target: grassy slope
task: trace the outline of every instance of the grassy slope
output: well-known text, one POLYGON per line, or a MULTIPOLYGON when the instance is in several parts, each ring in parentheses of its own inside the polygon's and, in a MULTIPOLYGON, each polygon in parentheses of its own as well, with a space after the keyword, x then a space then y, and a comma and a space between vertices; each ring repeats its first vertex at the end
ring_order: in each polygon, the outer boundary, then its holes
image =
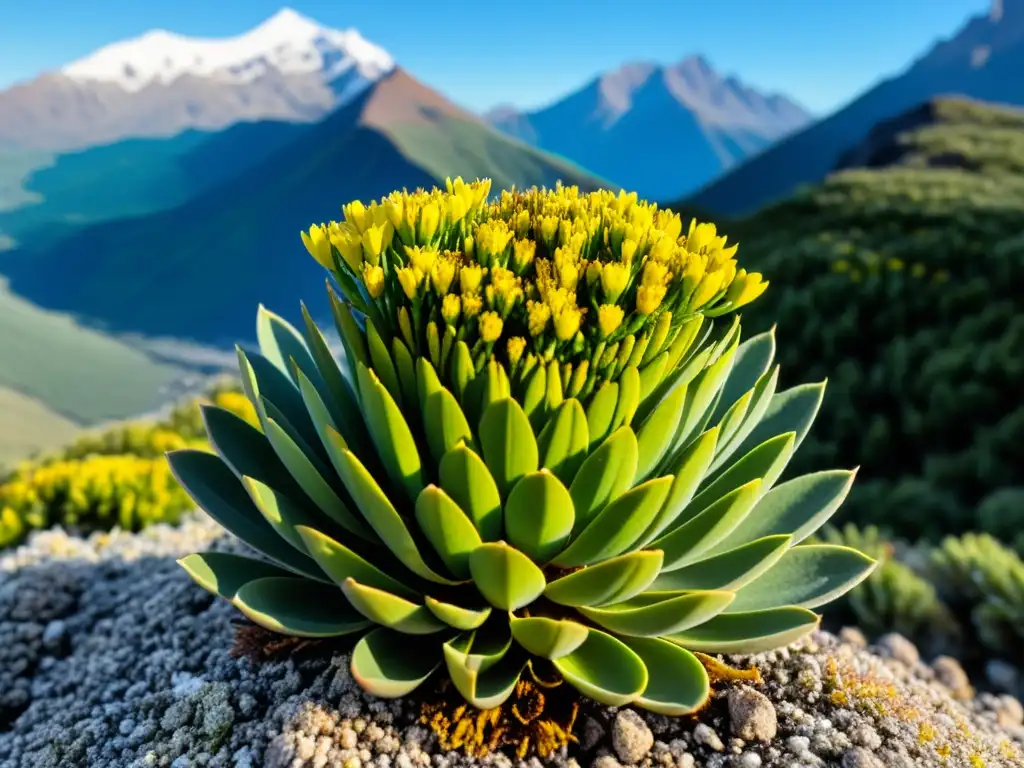
POLYGON ((69 442, 79 429, 79 425, 55 413, 38 400, 6 387, 0 387, 0 469, 36 451, 52 449, 69 442))
MULTIPOLYGON (((977 504, 997 489, 1023 485, 1019 470, 1024 463, 1024 262, 1024 114, 958 102, 942 102, 928 116, 894 135, 876 134, 857 150, 871 168, 852 168, 829 178, 826 182, 726 229, 741 241, 740 256, 744 265, 762 270, 774 284, 744 315, 750 331, 778 323, 779 357, 787 384, 830 377, 825 402, 814 432, 795 460, 798 469, 863 465, 861 476, 845 512, 846 518, 889 525, 910 536, 972 529, 977 504)), ((1004 524, 1019 528, 1019 511, 1004 524)))

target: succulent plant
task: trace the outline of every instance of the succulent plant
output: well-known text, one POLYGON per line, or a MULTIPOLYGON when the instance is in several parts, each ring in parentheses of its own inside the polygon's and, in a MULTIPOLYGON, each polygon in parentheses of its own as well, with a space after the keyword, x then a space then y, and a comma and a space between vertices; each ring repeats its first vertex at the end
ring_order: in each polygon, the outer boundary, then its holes
POLYGON ((875 561, 848 547, 803 543, 837 510, 852 484, 855 471, 826 471, 778 482, 819 409, 824 383, 779 390, 773 331, 741 342, 738 318, 712 337, 711 320, 755 297, 765 283, 741 271, 712 225, 692 225, 685 236, 678 217, 625 195, 532 190, 485 203, 487 187, 456 182, 448 190, 394 195, 379 204, 346 206, 346 222, 304 232, 307 249, 332 272, 345 297, 329 294, 342 349, 334 354, 307 310, 301 332, 261 306, 256 323, 260 352, 238 351, 242 383, 258 414, 259 428, 220 408, 203 408, 213 454, 187 449, 168 454, 174 473, 198 505, 266 559, 216 552, 189 555, 180 563, 195 580, 268 630, 305 637, 359 636, 350 659, 352 675, 365 690, 382 698, 408 695, 441 668, 474 708, 500 706, 535 660, 545 660, 582 694, 607 705, 632 704, 673 716, 698 710, 710 694, 708 675, 695 653, 749 653, 790 644, 819 626, 815 609, 866 578, 875 561))

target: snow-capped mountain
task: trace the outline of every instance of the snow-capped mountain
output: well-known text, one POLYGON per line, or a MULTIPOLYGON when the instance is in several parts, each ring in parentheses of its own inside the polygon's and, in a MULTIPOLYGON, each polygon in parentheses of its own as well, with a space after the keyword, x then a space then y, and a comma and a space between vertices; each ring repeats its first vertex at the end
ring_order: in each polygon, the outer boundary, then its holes
POLYGON ((287 7, 244 34, 222 39, 191 38, 164 30, 153 30, 140 36, 110 44, 56 71, 0 92, 0 145, 52 149, 71 149, 133 137, 173 135, 187 129, 218 130, 238 122, 260 120, 314 121, 347 102, 396 66, 388 52, 362 37, 358 31, 327 28, 287 7))

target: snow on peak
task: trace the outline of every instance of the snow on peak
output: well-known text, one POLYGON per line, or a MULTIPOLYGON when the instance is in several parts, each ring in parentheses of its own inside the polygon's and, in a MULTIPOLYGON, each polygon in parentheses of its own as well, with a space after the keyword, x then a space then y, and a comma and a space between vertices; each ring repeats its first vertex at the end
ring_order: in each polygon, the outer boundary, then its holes
POLYGON ((62 73, 73 80, 115 83, 130 91, 137 91, 153 83, 167 84, 184 75, 200 76, 228 82, 251 82, 273 69, 285 74, 321 73, 328 82, 353 69, 361 79, 373 81, 392 69, 395 63, 386 51, 363 38, 356 29, 338 30, 325 27, 289 8, 284 8, 246 33, 230 38, 191 38, 163 30, 152 30, 138 37, 111 44, 63 68, 62 73))

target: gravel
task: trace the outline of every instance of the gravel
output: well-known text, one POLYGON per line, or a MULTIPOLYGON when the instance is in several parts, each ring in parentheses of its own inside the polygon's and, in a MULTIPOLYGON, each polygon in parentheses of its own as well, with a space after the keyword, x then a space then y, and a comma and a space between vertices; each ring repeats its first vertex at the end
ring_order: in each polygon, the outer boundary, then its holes
MULTIPOLYGON (((58 530, 35 533, 21 548, 0 554, 0 768, 191 766, 391 768, 542 765, 535 757, 523 762, 498 753, 479 760, 440 751, 431 731, 419 723, 412 703, 367 698, 352 681, 345 654, 311 654, 258 664, 228 654, 234 642, 234 609, 194 586, 174 560, 203 548, 237 549, 210 520, 196 514, 177 528, 157 526, 138 534, 97 534, 82 540, 58 530)), ((764 680, 760 685, 719 683, 709 707, 693 718, 668 718, 630 709, 586 709, 573 731, 580 742, 545 761, 566 768, 611 767, 633 765, 690 768, 808 768, 814 766, 861 768, 1024 766, 1024 708, 1012 696, 970 695, 951 660, 928 666, 909 642, 895 635, 869 650, 852 630, 841 639, 821 631, 792 649, 726 660, 737 666, 757 665, 764 680)))

